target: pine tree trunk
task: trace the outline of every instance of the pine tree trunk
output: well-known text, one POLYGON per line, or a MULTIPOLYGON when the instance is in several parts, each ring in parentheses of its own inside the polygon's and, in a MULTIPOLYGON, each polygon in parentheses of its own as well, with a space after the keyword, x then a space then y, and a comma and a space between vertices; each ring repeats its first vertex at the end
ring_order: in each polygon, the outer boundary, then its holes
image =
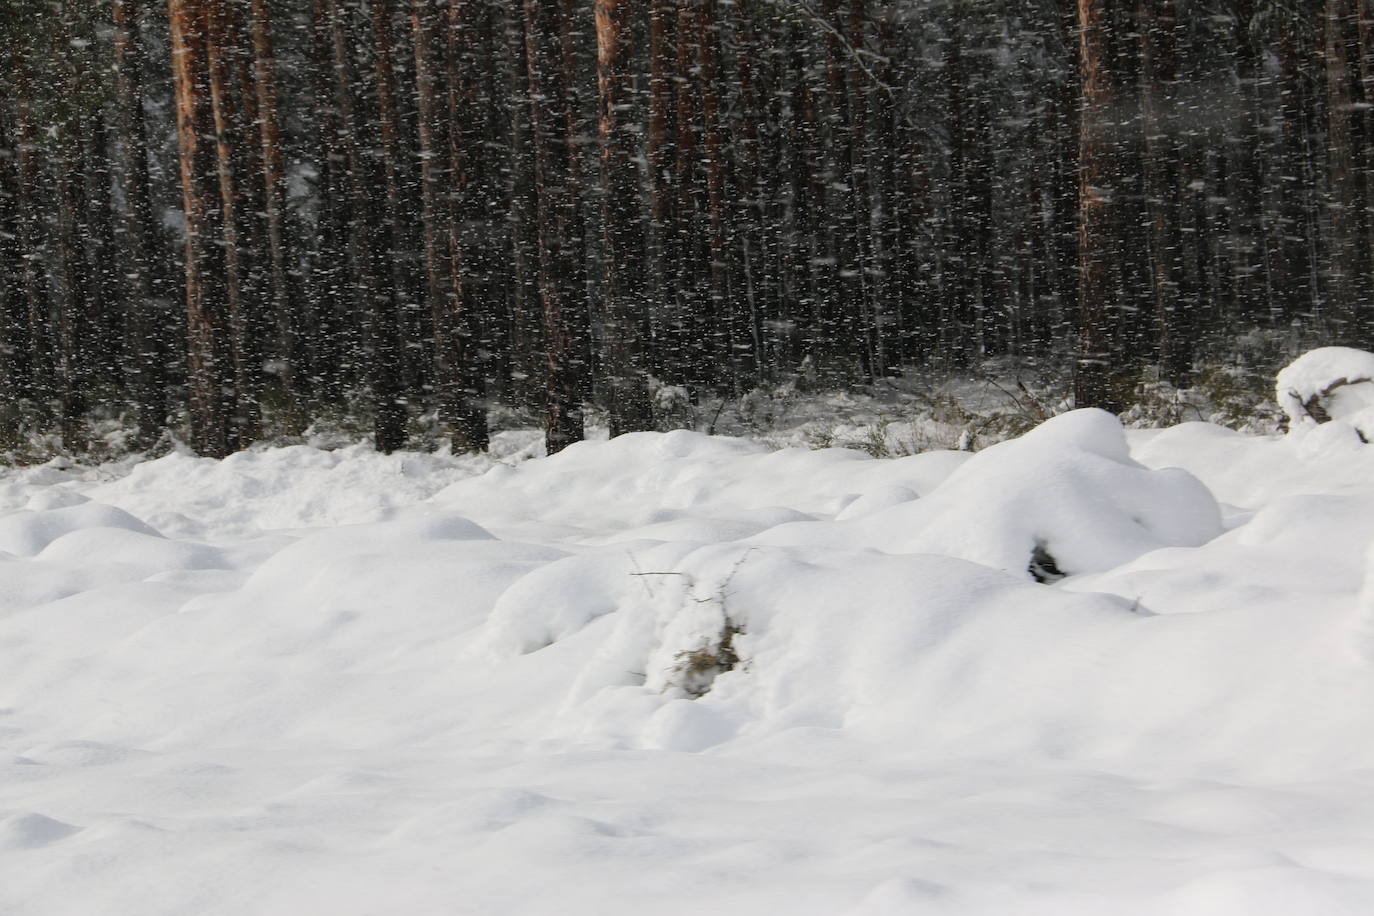
POLYGON ((307 297, 309 334, 302 348, 310 390, 321 403, 338 403, 343 398, 345 386, 356 375, 357 345, 354 323, 359 285, 357 259, 350 254, 350 223, 348 165, 344 150, 345 127, 339 102, 338 77, 334 60, 333 6, 331 0, 313 0, 312 8, 310 61, 312 90, 320 105, 315 124, 314 164, 317 171, 316 190, 318 214, 307 297))
POLYGON ((1329 188, 1327 215, 1330 229, 1329 268, 1331 296, 1331 331, 1338 339, 1347 333, 1354 322, 1361 263, 1357 243, 1359 209, 1363 202, 1358 185, 1359 177, 1355 167, 1350 123, 1353 109, 1346 30, 1351 14, 1349 0, 1326 0, 1323 25, 1327 104, 1327 172, 1329 188))
POLYGON ((1079 134, 1079 336, 1074 378, 1075 406, 1119 410, 1121 405, 1111 387, 1111 321, 1113 281, 1112 194, 1117 177, 1113 153, 1112 120, 1113 81, 1105 57, 1108 37, 1103 0, 1078 0, 1081 97, 1079 134))
POLYGON ((24 255, 21 281, 26 309, 27 340, 32 354, 33 397, 45 400, 54 394, 55 349, 51 332, 51 296, 43 269, 46 246, 42 209, 39 205, 41 175, 38 129, 32 110, 28 66, 17 53, 11 63, 17 86, 15 134, 18 146, 16 216, 18 224, 18 244, 24 255))
POLYGON ((702 135, 707 223, 708 270, 705 327, 708 336, 707 355, 717 384, 736 395, 740 394, 743 375, 741 359, 748 352, 749 340, 730 301, 729 278, 730 230, 725 202, 727 166, 719 91, 719 22, 715 0, 697 0, 697 48, 699 55, 702 135))
POLYGON ((405 425, 399 415, 396 395, 387 375, 386 362, 390 355, 378 346, 378 329, 384 319, 380 315, 391 308, 390 284, 383 280, 389 268, 384 250, 385 228, 379 231, 372 216, 370 201, 376 184, 385 181, 384 174, 367 160, 364 152, 368 135, 355 98, 355 76, 350 32, 341 0, 324 0, 331 51, 332 88, 336 133, 331 155, 343 173, 338 182, 343 232, 347 233, 339 248, 346 252, 349 296, 344 300, 356 317, 348 323, 362 338, 356 351, 361 364, 360 374, 370 387, 376 449, 385 453, 401 447, 405 425))
POLYGON ((234 9, 228 0, 206 0, 206 53, 211 111, 214 126, 220 213, 220 239, 222 243, 225 299, 228 312, 234 377, 230 445, 234 449, 242 448, 257 438, 259 425, 260 365, 259 342, 252 333, 252 322, 247 311, 255 305, 244 294, 246 253, 250 250, 243 240, 243 225, 248 217, 240 184, 245 178, 237 167, 237 151, 243 140, 243 122, 232 67, 234 54, 234 9))
POLYGON ((1228 136, 1228 197, 1231 220, 1229 239, 1233 292, 1238 317, 1248 324, 1258 323, 1268 316, 1270 292, 1267 288, 1263 257, 1266 229, 1262 219, 1262 193, 1266 183, 1260 145, 1259 81, 1263 78, 1263 52, 1251 34, 1257 11, 1255 0, 1239 0, 1234 7, 1236 17, 1235 56, 1236 81, 1240 95, 1239 120, 1228 136))
POLYGON ((91 399, 95 398, 97 388, 112 392, 123 380, 122 363, 126 362, 122 341, 124 330, 121 310, 115 306, 121 299, 120 260, 116 253, 111 152, 111 130, 102 112, 88 118, 88 128, 79 152, 80 182, 77 191, 80 208, 78 215, 80 259, 78 263, 86 278, 83 307, 88 336, 86 345, 88 377, 92 386, 91 399))
POLYGON ((446 206, 443 202, 447 170, 449 120, 441 114, 440 97, 444 99, 443 112, 447 111, 447 91, 439 82, 439 60, 437 51, 443 20, 438 0, 412 0, 411 20, 415 59, 418 149, 420 164, 421 241, 425 273, 425 294, 434 340, 431 353, 432 375, 441 388, 441 405, 447 396, 442 392, 448 383, 446 379, 450 329, 448 316, 449 290, 446 206))
POLYGON ((648 126, 645 143, 649 177, 650 213, 646 236, 648 304, 648 322, 653 345, 651 369, 670 380, 680 382, 681 378, 669 369, 680 362, 670 342, 678 340, 672 317, 675 310, 673 282, 674 248, 674 195, 669 127, 672 117, 672 75, 669 32, 674 16, 670 0, 649 0, 649 85, 648 126))
POLYGON ((516 404, 533 408, 542 405, 544 380, 542 334, 542 308, 539 300, 534 161, 531 138, 528 69, 525 39, 523 4, 504 4, 501 8, 505 53, 502 58, 504 84, 510 102, 506 114, 510 126, 508 143, 509 167, 505 187, 505 209, 509 215, 510 289, 508 298, 510 355, 511 395, 516 404))
POLYGON ((745 306, 740 317, 740 341, 748 341, 748 372, 755 379, 762 377, 766 363, 777 355, 766 352, 763 320, 770 284, 768 209, 773 202, 768 194, 763 167, 765 125, 761 124, 763 105, 759 77, 764 64, 756 22, 746 15, 738 20, 735 62, 739 91, 736 111, 734 148, 738 174, 732 221, 738 228, 739 262, 745 306))
POLYGON ((80 422, 87 409, 92 366, 88 346, 89 326, 86 303, 86 275, 79 212, 81 205, 81 178, 79 168, 79 153, 82 142, 82 126, 79 118, 73 118, 64 126, 56 155, 56 231, 53 247, 52 271, 57 300, 57 371, 60 405, 59 421, 63 447, 77 452, 86 446, 80 422))
POLYGON ((675 339, 671 346, 681 354, 681 375, 695 397, 713 384, 716 373, 711 344, 709 280, 701 268, 710 264, 709 234, 701 230, 707 207, 705 181, 702 175, 702 126, 700 112, 703 95, 700 68, 700 32, 698 21, 701 0, 678 0, 675 72, 676 91, 675 208, 675 258, 676 292, 672 326, 675 339))
POLYGON ((968 88, 971 77, 971 65, 968 59, 964 27, 957 25, 947 40, 943 70, 948 103, 947 112, 949 205, 943 266, 944 286, 944 310, 939 322, 941 351, 954 367, 969 368, 978 354, 974 350, 978 278, 976 272, 977 237, 975 168, 977 119, 968 88))
POLYGON ((629 110, 630 71, 623 46, 632 26, 636 4, 631 0, 595 0, 601 156, 602 287, 604 350, 602 363, 610 410, 610 435, 653 429, 653 418, 646 377, 647 362, 640 331, 645 319, 645 257, 638 191, 638 170, 634 164, 637 128, 625 115, 629 110))
POLYGON ((1374 315, 1370 312, 1374 303, 1374 240, 1374 148, 1374 89, 1374 0, 1355 0, 1354 16, 1357 28, 1357 67, 1358 109, 1355 120, 1359 129, 1360 171, 1364 194, 1360 248, 1362 261, 1366 265, 1360 287, 1362 308, 1358 309, 1352 336, 1364 347, 1374 346, 1374 315))
POLYGON ((398 244, 402 207, 399 172, 401 168, 400 129, 391 26, 394 0, 372 0, 371 11, 380 153, 381 184, 384 191, 383 215, 372 246, 376 287, 368 314, 371 361, 370 378, 374 404, 374 439, 379 452, 388 453, 404 447, 407 414, 402 387, 402 345, 400 327, 402 296, 407 285, 403 270, 403 255, 398 244), (380 288, 385 277, 385 289, 380 288))
POLYGON ((846 27, 839 0, 823 0, 826 91, 823 95, 823 135, 826 140, 823 179, 826 218, 824 222, 828 266, 833 292, 827 307, 832 327, 831 359, 838 362, 842 377, 852 372, 856 365, 871 377, 870 368, 864 358, 868 333, 863 312, 862 280, 857 243, 857 215, 852 170, 854 151, 853 124, 849 107, 849 51, 844 36, 846 27))
POLYGON ((221 281, 223 270, 215 198, 216 188, 215 132, 209 97, 206 39, 206 0, 169 0, 173 69, 176 97, 179 156, 186 237, 185 258, 190 400, 191 446, 200 454, 221 458, 231 451, 230 419, 233 372, 225 294, 221 281))
MULTIPOLYGON (((3 394, 13 402, 32 397, 32 370, 23 275, 27 252, 21 250, 17 244, 0 245, 0 358, 3 362, 3 394)), ((16 242, 20 237, 19 212, 18 137, 7 106, 0 106, 0 237, 16 242)), ((0 411, 0 434, 6 442, 14 442, 19 430, 19 417, 12 404, 9 410, 0 411)))
POLYGON ((481 219, 474 174, 481 168, 480 138, 481 101, 476 97, 476 78, 479 4, 474 0, 450 0, 446 48, 449 176, 447 221, 450 283, 442 331, 446 345, 440 414, 454 430, 455 444, 478 451, 487 448, 489 434, 485 414, 480 402, 482 380, 478 365, 478 309, 485 293, 483 252, 479 249, 486 241, 475 238, 468 223, 481 219))
POLYGON ((881 150, 870 133, 873 89, 865 58, 868 52, 865 32, 868 13, 868 0, 850 0, 847 32, 848 50, 847 68, 849 125, 849 159, 847 166, 851 190, 855 261, 855 284, 864 343, 862 363, 870 380, 886 375, 891 367, 886 351, 886 305, 881 272, 878 268, 883 227, 874 204, 875 194, 873 179, 881 150))
POLYGON ((1149 246, 1154 310, 1158 331, 1160 359, 1164 378, 1178 386, 1186 386, 1191 379, 1193 334, 1189 326, 1190 311, 1181 299, 1181 255, 1179 190, 1180 186, 1179 124, 1176 116, 1178 79, 1177 18, 1174 0, 1140 0, 1142 100, 1142 128, 1144 136, 1144 185, 1149 232, 1149 246))
POLYGON ((120 243, 126 335, 124 344, 126 381, 137 419, 137 442, 144 447, 152 444, 161 433, 167 414, 165 359, 155 302, 162 258, 153 216, 144 109, 145 62, 138 28, 142 11, 142 0, 111 0, 114 30, 114 70, 116 79, 119 145, 124 212, 117 237, 120 243))
POLYGON ((545 445, 550 456, 584 437, 580 359, 584 342, 578 316, 578 303, 571 298, 582 293, 577 282, 578 219, 568 131, 569 119, 563 101, 567 99, 561 39, 561 12, 555 0, 524 0, 526 43, 534 166, 540 299, 542 303, 546 361, 545 445))
POLYGON ((250 0, 250 26, 252 45, 252 76, 262 173, 262 197, 269 269, 272 324, 278 344, 281 380, 287 390, 296 396, 309 391, 309 380, 304 368, 301 320, 302 312, 296 248, 286 220, 287 199, 286 172, 277 96, 276 65, 269 0, 250 0))

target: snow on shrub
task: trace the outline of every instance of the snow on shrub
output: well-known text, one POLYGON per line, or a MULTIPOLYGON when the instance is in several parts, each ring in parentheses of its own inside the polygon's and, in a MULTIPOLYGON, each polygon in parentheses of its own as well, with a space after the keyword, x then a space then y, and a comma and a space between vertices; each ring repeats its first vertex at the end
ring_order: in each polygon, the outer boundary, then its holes
POLYGON ((1310 712, 1313 695, 1330 704, 1329 716, 1356 722, 1364 683, 1334 676, 1312 685, 1313 672, 1329 670, 1334 618, 1294 612, 1292 604, 1226 607, 1214 614, 1144 615, 1125 597, 1044 588, 980 565, 938 555, 900 556, 819 547, 758 547, 747 552, 714 544, 680 559, 674 575, 622 598, 618 608, 550 649, 542 664, 576 671, 549 726, 554 739, 695 751, 737 738, 756 739, 797 729, 843 730, 878 745, 985 757, 1021 753, 1115 759, 1236 761, 1236 747, 1266 748, 1252 764, 1279 767, 1312 754, 1310 747, 1280 739, 1285 733, 1333 743, 1323 754, 1365 757, 1372 742, 1359 728, 1337 729, 1310 712))
POLYGON ((907 550, 949 555, 1037 578, 1111 569, 1155 548, 1200 545, 1221 533, 1220 511, 1210 492, 1193 476, 1178 468, 1148 469, 1130 458, 1123 427, 1117 418, 1104 411, 1085 408, 1053 418, 1021 438, 994 446, 977 455, 925 500, 913 505, 923 524, 906 545, 907 550))
POLYGON ((1210 492, 1193 476, 1179 468, 1148 469, 1130 458, 1121 421, 1105 411, 1085 408, 1055 417, 1020 438, 1000 443, 974 455, 924 498, 895 505, 847 523, 784 526, 753 539, 756 543, 854 547, 864 546, 890 553, 928 553, 956 557, 1042 581, 1113 568, 1157 548, 1201 545, 1221 532, 1220 510, 1210 492))
POLYGON ((1334 421, 1351 430, 1365 443, 1374 438, 1374 353, 1346 347, 1325 347, 1309 351, 1280 371, 1276 379, 1276 399, 1288 418, 1291 433, 1303 433, 1319 425, 1334 421))

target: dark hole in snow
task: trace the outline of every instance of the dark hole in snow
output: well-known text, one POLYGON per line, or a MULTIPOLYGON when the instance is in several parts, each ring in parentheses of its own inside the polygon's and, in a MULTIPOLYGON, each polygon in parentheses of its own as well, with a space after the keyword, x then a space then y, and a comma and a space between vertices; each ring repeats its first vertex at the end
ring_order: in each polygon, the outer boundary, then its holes
POLYGON ((1036 581, 1045 584, 1056 582, 1066 577, 1065 573, 1059 568, 1055 559, 1049 552, 1045 543, 1037 540, 1032 551, 1027 570, 1036 581))

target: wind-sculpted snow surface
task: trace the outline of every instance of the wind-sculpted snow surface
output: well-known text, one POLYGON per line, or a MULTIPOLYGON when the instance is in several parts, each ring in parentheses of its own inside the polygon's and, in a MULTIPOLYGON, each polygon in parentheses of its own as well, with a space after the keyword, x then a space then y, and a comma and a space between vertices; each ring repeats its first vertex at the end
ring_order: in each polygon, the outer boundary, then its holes
POLYGON ((0 912, 28 914, 769 914, 1365 914, 1374 904, 1374 450, 1302 435, 1253 439, 1201 424, 1129 433, 1103 412, 1076 411, 976 455, 938 452, 885 461, 842 450, 783 450, 687 432, 630 435, 526 462, 294 448, 254 452, 219 462, 176 454, 129 469, 11 471, 0 486, 0 912))

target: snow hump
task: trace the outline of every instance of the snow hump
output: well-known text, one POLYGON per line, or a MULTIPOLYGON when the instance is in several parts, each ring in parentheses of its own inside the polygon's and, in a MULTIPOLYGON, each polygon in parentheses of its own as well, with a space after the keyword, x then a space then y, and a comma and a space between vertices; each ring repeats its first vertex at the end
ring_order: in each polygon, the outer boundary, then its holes
POLYGON ((1276 399, 1288 418, 1291 430, 1297 432, 1331 421, 1339 421, 1353 427, 1367 443, 1374 428, 1374 353, 1346 347, 1324 347, 1307 352, 1279 372, 1276 379, 1276 399))
POLYGON ((1097 409, 1081 409, 1053 418, 1023 437, 990 447, 972 458, 928 497, 911 505, 915 531, 904 546, 907 551, 944 554, 1048 581, 1066 575, 1111 569, 1154 549, 1201 545, 1222 532, 1220 510, 1210 491, 1189 473, 1177 468, 1149 469, 1130 458, 1121 422, 1111 414, 1097 409))

